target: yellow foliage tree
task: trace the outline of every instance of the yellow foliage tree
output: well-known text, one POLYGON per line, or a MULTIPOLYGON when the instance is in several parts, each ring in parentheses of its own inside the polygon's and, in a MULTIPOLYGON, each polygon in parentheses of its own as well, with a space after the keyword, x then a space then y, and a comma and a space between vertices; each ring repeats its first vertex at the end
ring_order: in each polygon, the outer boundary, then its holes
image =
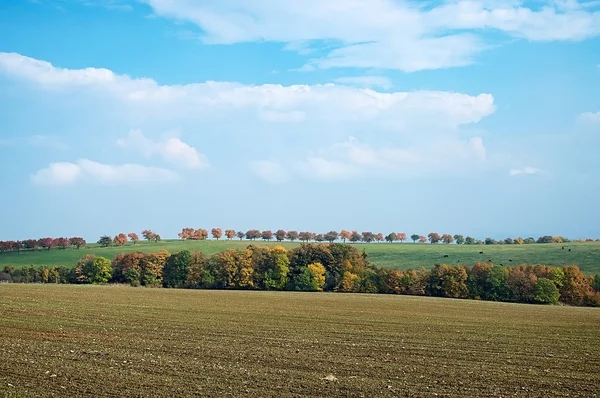
POLYGON ((326 270, 324 266, 320 263, 316 262, 318 263, 313 263, 308 265, 308 267, 312 274, 318 291, 322 291, 325 285, 326 280, 325 275, 326 270))

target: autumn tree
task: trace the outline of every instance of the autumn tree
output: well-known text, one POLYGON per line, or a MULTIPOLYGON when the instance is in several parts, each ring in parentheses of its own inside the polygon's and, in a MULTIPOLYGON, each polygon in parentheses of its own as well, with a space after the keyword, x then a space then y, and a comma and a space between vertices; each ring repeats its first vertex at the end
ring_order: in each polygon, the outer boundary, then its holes
POLYGON ((116 246, 122 246, 126 244, 127 242, 127 237, 124 233, 120 233, 114 237, 113 241, 116 246))
POLYGON ((373 233, 368 231, 366 232, 362 232, 361 240, 366 243, 371 243, 376 240, 376 235, 373 233))
POLYGON ((299 235, 297 231, 288 231, 284 237, 292 242, 299 239, 299 235))
POLYGON ((435 244, 441 241, 441 238, 439 234, 435 232, 432 232, 428 234, 428 236, 430 243, 435 244))
POLYGON ((50 238, 43 238, 38 240, 38 246, 42 248, 43 249, 51 250, 54 246, 54 239, 50 238))
POLYGON ((324 239, 329 242, 332 243, 336 240, 338 239, 339 235, 337 231, 330 231, 324 235, 324 239))
POLYGON ((322 234, 316 234, 313 239, 317 242, 321 243, 321 242, 325 241, 325 236, 322 234))
POLYGON ((346 240, 350 240, 352 233, 348 231, 344 230, 342 230, 339 235, 343 242, 346 243, 346 240))
POLYGON ((228 228, 225 232, 225 235, 228 240, 232 240, 236 235, 236 234, 235 230, 229 229, 228 228))
POLYGON ((187 240, 192 239, 193 235, 194 235, 195 229, 191 228, 182 228, 182 230, 178 235, 179 238, 183 240, 187 240))
MULTIPOLYGON (((20 241, 14 241, 12 245, 12 249, 17 252, 20 252, 25 246, 24 242, 20 241)), ((68 239, 63 247, 62 245, 62 247, 63 249, 67 247, 68 247, 69 243, 68 239)), ((63 238, 58 238, 61 239, 65 239, 63 238)))
POLYGON ((305 242, 307 242, 313 239, 314 236, 313 233, 304 231, 306 232, 300 232, 299 235, 299 240, 305 242))
POLYGON ((97 243, 101 246, 103 247, 107 247, 111 245, 113 241, 111 237, 106 235, 102 236, 101 236, 97 243))
POLYGON ((286 236, 286 231, 280 229, 275 232, 275 237, 278 242, 285 240, 286 236))
POLYGON ((266 230, 261 232, 261 238, 265 241, 269 241, 273 239, 274 235, 272 231, 270 230, 266 230))
POLYGON ((132 232, 127 235, 130 241, 133 242, 134 246, 140 240, 138 234, 134 232, 132 232))
POLYGON ((230 249, 219 253, 210 258, 209 265, 215 274, 215 286, 221 288, 254 288, 254 270, 252 266, 251 251, 247 249, 242 251, 238 250, 230 249))
POLYGON ((562 268, 564 275, 564 280, 562 285, 560 288, 560 299, 562 303, 573 305, 582 305, 582 304, 587 293, 591 291, 592 287, 591 286, 590 280, 587 276, 583 274, 577 266, 571 265, 562 268))
POLYGON ((397 236, 397 240, 403 243, 403 241, 407 240, 407 236, 406 233, 402 232, 396 234, 397 236))
POLYGON ((413 243, 417 243, 415 242, 420 239, 420 235, 416 234, 412 234, 411 236, 411 240, 413 240, 413 243))
POLYGON ((251 230, 247 231, 245 235, 246 239, 255 241, 256 239, 261 237, 261 232, 255 229, 253 230, 251 230))
POLYGON ((143 233, 142 234, 143 238, 150 242, 150 241, 154 240, 156 234, 153 231, 149 230, 145 230, 141 232, 143 233))
POLYGON ((430 272, 429 282, 427 286, 427 293, 433 296, 457 298, 467 298, 469 293, 467 283, 468 276, 466 268, 463 266, 457 266, 453 267, 444 264, 440 265, 438 263, 430 272))
POLYGON ((362 235, 357 232, 359 231, 352 231, 352 233, 350 236, 350 242, 354 243, 359 242, 362 240, 362 235))
MULTIPOLYGON (((30 249, 32 250, 38 247, 38 240, 34 239, 28 239, 23 242, 26 249, 30 249)), ((74 243, 70 243, 73 245, 74 245, 74 243)))
POLYGON ((393 233, 388 234, 385 238, 386 241, 390 243, 392 243, 398 240, 398 235, 396 233, 392 232, 393 233))
MULTIPOLYGON (((64 250, 70 246, 70 240, 64 237, 62 237, 54 240, 53 245, 54 246, 64 250)), ((19 242, 14 242, 17 243, 21 243, 19 242)))
POLYGON ((162 282, 163 270, 170 253, 163 248, 159 251, 146 254, 141 264, 141 272, 140 281, 143 286, 161 286, 162 282))
MULTIPOLYGON (((204 253, 198 252, 193 252, 190 256, 190 261, 187 270, 186 279, 183 287, 197 289, 206 288, 212 288, 216 282, 214 276, 210 271, 208 266, 209 258, 204 253)), ((227 230, 226 235, 227 237, 227 230)))
POLYGON ((322 291, 325 286, 326 278, 325 279, 326 269, 322 264, 317 262, 318 263, 312 263, 308 265, 308 269, 309 269, 312 275, 315 287, 317 291, 322 291))
POLYGON ((375 240, 378 242, 382 242, 384 239, 384 237, 382 233, 377 233, 375 236, 375 240))
POLYGON ((217 240, 219 240, 223 235, 222 229, 220 228, 212 228, 211 233, 212 237, 217 240))
POLYGON ((441 238, 442 242, 446 244, 450 244, 454 242, 454 239, 452 235, 448 234, 443 234, 441 238))
POLYGON ((290 263, 288 256, 287 250, 281 246, 276 246, 272 248, 260 248, 253 246, 247 247, 251 254, 251 262, 254 273, 254 286, 260 289, 273 290, 282 290, 287 286, 288 282, 289 265, 290 263))
POLYGON ((79 260, 73 271, 75 278, 78 283, 101 284, 107 283, 110 279, 112 275, 112 270, 111 261, 103 257, 96 257, 98 256, 88 254, 79 260))
POLYGON ((422 243, 426 243, 428 239, 426 238, 428 237, 422 236, 419 237, 419 242, 422 243))
POLYGON ((112 262, 112 281, 119 283, 127 283, 133 286, 139 286, 141 283, 142 264, 146 256, 143 252, 133 252, 131 253, 122 253, 117 255, 112 262))
POLYGON ((243 238, 247 235, 244 232, 240 231, 239 230, 236 234, 236 236, 241 240, 239 241, 243 240, 243 238))

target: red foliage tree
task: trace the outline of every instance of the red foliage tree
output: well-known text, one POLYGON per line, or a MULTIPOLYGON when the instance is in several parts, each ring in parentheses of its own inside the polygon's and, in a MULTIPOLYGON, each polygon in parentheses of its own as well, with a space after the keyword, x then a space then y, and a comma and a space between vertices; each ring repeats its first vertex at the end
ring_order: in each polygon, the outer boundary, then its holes
POLYGON ((275 232, 275 236, 276 240, 280 242, 284 240, 286 237, 287 232, 281 229, 280 229, 275 232))
POLYGON ((402 232, 401 233, 397 233, 397 238, 401 243, 406 240, 407 240, 407 236, 406 233, 402 232))
POLYGON ((221 228, 212 228, 211 233, 212 237, 218 240, 223 236, 223 233, 221 228))
POLYGON ((75 246, 78 249, 82 248, 80 247, 85 247, 87 243, 86 243, 85 239, 84 239, 80 237, 73 237, 69 239, 71 246, 75 246))
POLYGON ((261 236, 263 240, 268 241, 272 240, 274 235, 272 231, 268 230, 264 231, 262 231, 261 236))
POLYGON ((127 235, 131 242, 133 242, 134 246, 139 240, 139 236, 134 232, 132 232, 127 235))
POLYGON ((156 235, 153 231, 149 230, 144 230, 143 232, 142 230, 142 235, 146 240, 150 241, 154 239, 155 239, 156 235))
POLYGON ((53 246, 63 250, 70 246, 70 242, 69 239, 62 237, 61 238, 57 238, 53 240, 53 246))
POLYGON ((225 236, 230 240, 234 238, 236 235, 236 231, 231 229, 227 229, 225 232, 225 236))
POLYGON ((124 233, 120 233, 114 237, 113 241, 116 246, 122 246, 126 244, 128 239, 126 235, 124 233))
POLYGON ((38 244, 41 248, 45 249, 50 250, 54 247, 54 239, 50 238, 41 238, 43 239, 39 239, 38 244))
POLYGON ((339 235, 343 242, 344 242, 345 244, 346 240, 350 240, 352 233, 348 231, 344 230, 342 230, 339 235))

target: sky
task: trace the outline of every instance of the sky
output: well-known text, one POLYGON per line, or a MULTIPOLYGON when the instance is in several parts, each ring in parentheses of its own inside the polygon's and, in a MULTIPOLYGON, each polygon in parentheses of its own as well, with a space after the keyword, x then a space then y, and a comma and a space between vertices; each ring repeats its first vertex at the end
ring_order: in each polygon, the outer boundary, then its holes
POLYGON ((101 235, 152 229, 164 238, 175 238, 182 227, 312 231, 347 230, 418 233, 459 233, 479 238, 554 235, 576 238, 600 238, 600 1, 594 0, 454 0, 423 2, 399 0, 308 0, 289 2, 274 0, 0 0, 0 205, 4 209, 0 230, 0 240, 80 235, 93 242, 101 235))

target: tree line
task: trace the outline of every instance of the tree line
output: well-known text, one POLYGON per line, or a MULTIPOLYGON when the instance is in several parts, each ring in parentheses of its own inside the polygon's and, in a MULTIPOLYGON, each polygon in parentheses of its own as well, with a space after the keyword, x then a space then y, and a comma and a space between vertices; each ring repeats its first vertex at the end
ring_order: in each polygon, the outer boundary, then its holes
MULTIPOLYGON (((178 237, 183 240, 208 240, 210 235, 213 239, 219 240, 223 238, 255 241, 259 239, 270 241, 274 239, 279 242, 287 240, 291 242, 297 241, 306 242, 327 242, 331 243, 338 241, 356 243, 361 242, 365 243, 384 242, 392 243, 397 242, 401 243, 408 240, 407 234, 403 232, 392 232, 386 235, 382 233, 375 233, 368 231, 363 232, 342 230, 338 232, 333 230, 326 233, 300 232, 293 230, 287 231, 280 229, 276 231, 268 230, 263 231, 252 229, 245 232, 231 229, 212 228, 210 232, 206 229, 183 228, 178 237)), ((532 237, 523 238, 519 237, 500 240, 489 238, 481 240, 459 234, 440 234, 436 232, 431 232, 426 236, 418 234, 411 234, 410 238, 413 242, 426 243, 465 244, 469 245, 480 244, 523 244, 546 243, 566 243, 573 241, 561 236, 543 236, 536 239, 532 237)), ((578 242, 594 242, 593 238, 574 240, 578 242)), ((600 238, 595 240, 600 242, 600 238)))
MULTIPOLYGON (((274 232, 270 230, 261 231, 254 229, 244 232, 231 229, 211 228, 210 233, 205 229, 183 228, 178 237, 183 240, 208 240, 210 235, 213 239, 219 240, 224 237, 230 240, 234 239, 255 241, 259 239, 266 241, 275 240, 279 242, 287 241, 314 242, 327 242, 332 243, 336 241, 358 243, 386 242, 391 243, 411 240, 415 243, 450 244, 467 245, 520 244, 549 243, 594 242, 592 238, 573 240, 559 236, 542 236, 537 239, 530 237, 524 239, 520 237, 497 240, 490 238, 481 240, 459 234, 440 234, 436 232, 431 232, 426 236, 412 233, 409 238, 405 232, 391 232, 385 236, 381 233, 350 231, 345 230, 323 233, 288 231, 281 229, 274 232)), ((64 238, 53 238, 29 239, 22 241, 0 241, 0 253, 13 252, 57 249, 62 250, 72 247, 79 249, 87 245, 86 240, 80 237, 64 238)), ((120 233, 113 237, 107 235, 101 236, 97 242, 101 247, 116 246, 122 246, 128 243, 136 244, 141 240, 136 232, 127 233, 120 233)), ((149 242, 161 242, 161 236, 150 230, 144 230, 141 234, 143 238, 149 242)), ((600 243, 600 238, 595 240, 600 243)))
POLYGON ((88 284, 124 283, 136 286, 201 289, 246 289, 400 294, 527 303, 550 304, 561 303, 580 306, 600 306, 600 274, 594 277, 586 276, 574 265, 559 268, 542 265, 507 267, 501 267, 486 263, 478 263, 472 266, 438 264, 432 270, 392 270, 376 267, 369 263, 366 253, 349 244, 335 243, 331 244, 304 244, 290 250, 281 246, 261 247, 252 244, 243 249, 229 249, 209 257, 202 253, 185 251, 171 254, 164 249, 153 253, 136 252, 119 254, 113 260, 90 254, 83 256, 73 268, 61 267, 29 266, 17 269, 8 265, 0 275, 0 280, 27 283, 63 283, 88 284))

